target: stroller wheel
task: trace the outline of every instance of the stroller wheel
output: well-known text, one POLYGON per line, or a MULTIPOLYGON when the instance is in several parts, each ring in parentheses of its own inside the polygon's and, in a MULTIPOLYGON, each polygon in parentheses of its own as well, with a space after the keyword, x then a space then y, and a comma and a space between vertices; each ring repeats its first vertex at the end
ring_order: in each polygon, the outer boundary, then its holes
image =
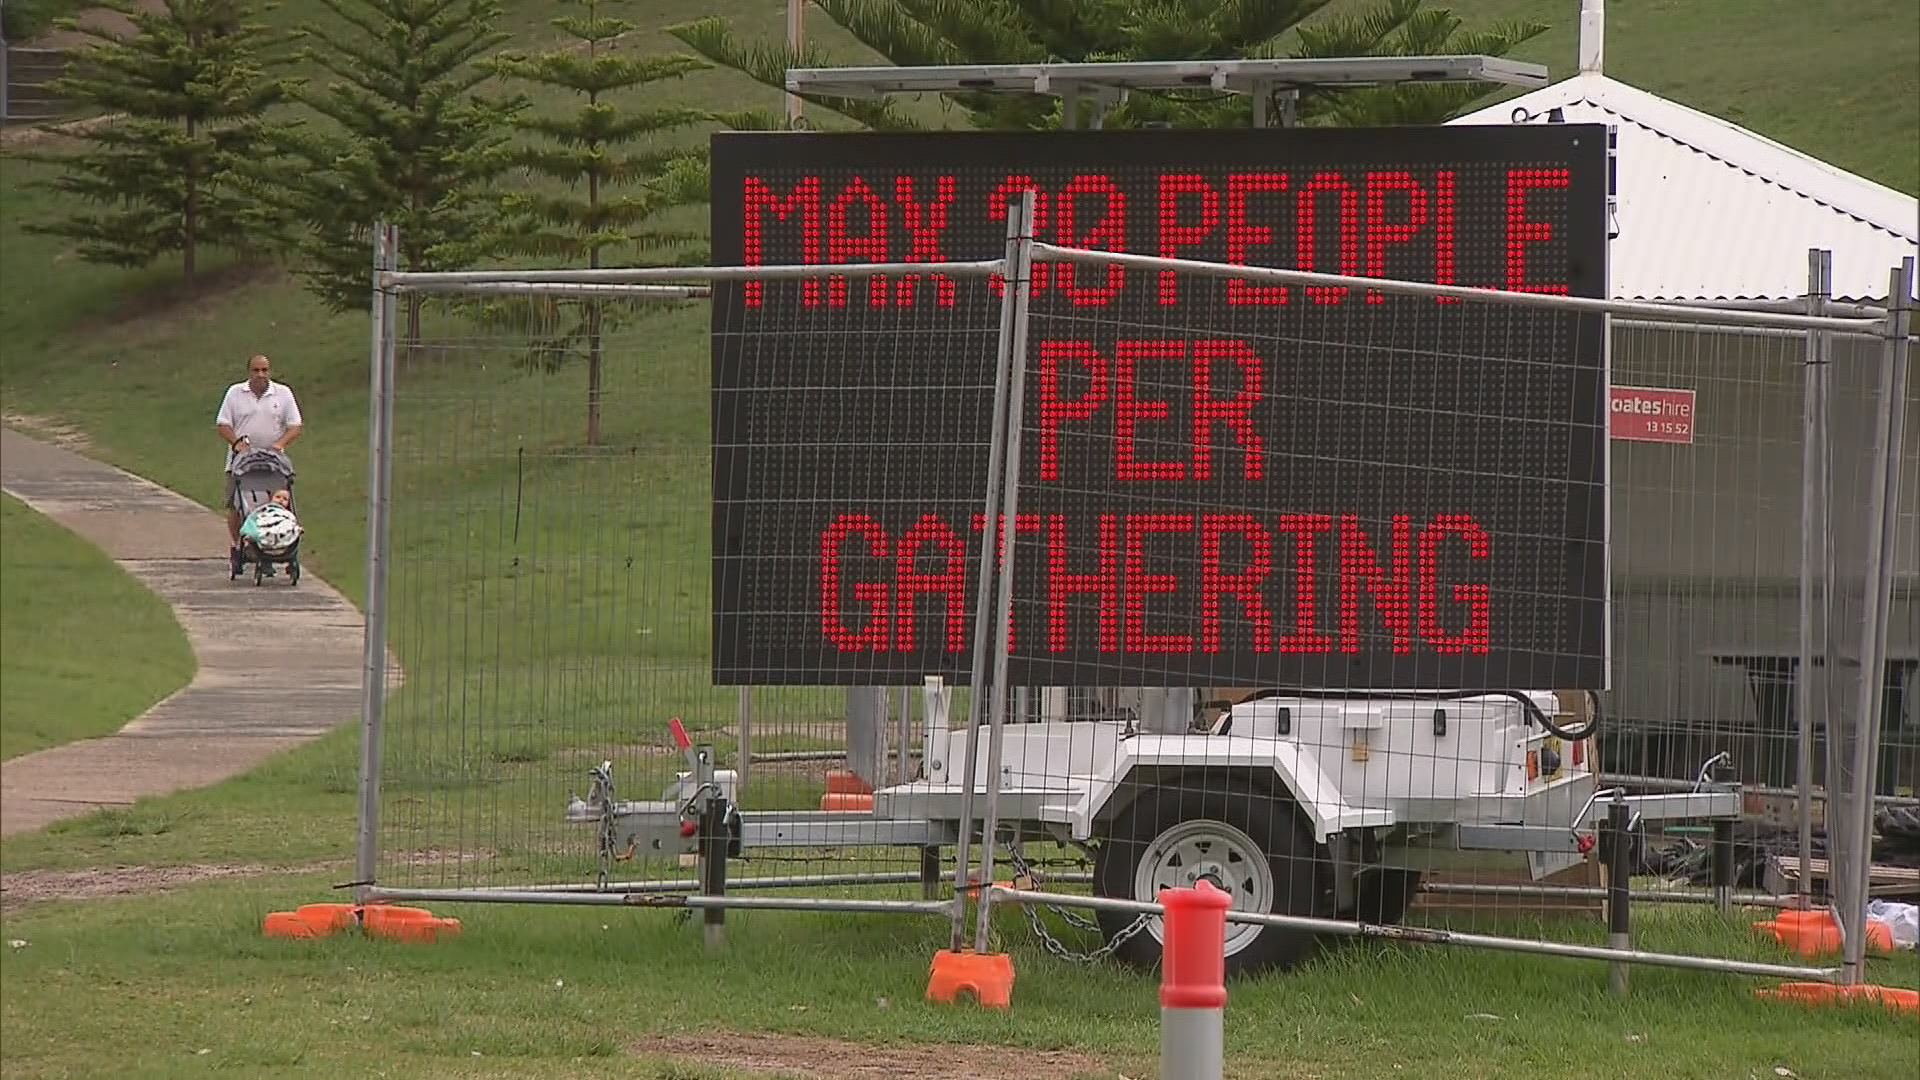
POLYGON ((254 574, 254 583, 257 587, 265 581, 265 568, 264 564, 256 564, 254 574))
POLYGON ((288 564, 288 580, 289 586, 294 586, 298 584, 301 576, 301 569, 300 565, 297 561, 288 564))

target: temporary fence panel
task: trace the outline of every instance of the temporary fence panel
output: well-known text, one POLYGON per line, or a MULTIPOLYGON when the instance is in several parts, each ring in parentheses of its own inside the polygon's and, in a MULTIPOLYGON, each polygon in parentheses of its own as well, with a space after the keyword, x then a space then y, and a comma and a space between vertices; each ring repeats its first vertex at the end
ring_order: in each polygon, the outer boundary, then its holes
MULTIPOLYGON (((1827 349, 1822 422, 1829 446, 1824 475, 1808 476, 1803 466, 1806 346, 1803 336, 1759 336, 1711 326, 1647 329, 1626 325, 1613 333, 1615 464, 1613 488, 1616 626, 1622 672, 1611 701, 1618 728, 1606 743, 1608 766, 1618 772, 1691 782, 1706 758, 1725 749, 1735 757, 1743 780, 1774 789, 1792 788, 1796 779, 1803 488, 1824 488, 1829 530, 1815 530, 1816 571, 1835 585, 1835 633, 1844 637, 1860 617, 1864 546, 1881 339, 1849 335, 1832 340, 1827 349)), ((1874 781, 1879 794, 1910 797, 1920 776, 1920 718, 1907 720, 1906 690, 1916 666, 1914 583, 1920 558, 1910 547, 1895 553, 1894 639, 1883 678, 1888 722, 1874 781)), ((1908 465, 1903 515, 1913 515, 1912 468, 1920 437, 1909 427, 1901 451, 1908 465)), ((1816 747, 1814 775, 1824 775, 1824 750, 1816 747)))
MULTIPOLYGON (((903 521, 863 527, 856 511, 917 499, 964 527, 984 506, 989 438, 952 419, 993 394, 999 308, 938 310, 850 332, 831 317, 848 290, 846 269, 737 267, 622 271, 513 270, 386 275, 375 334, 374 634, 407 657, 408 679, 390 701, 377 702, 363 826, 365 897, 718 906, 831 906, 939 913, 937 844, 953 842, 951 826, 875 823, 864 794, 912 762, 849 753, 849 721, 900 713, 902 696, 799 677, 768 643, 781 634, 819 639, 822 620, 850 619, 837 644, 857 651, 861 633, 896 638, 890 615, 860 623, 873 565, 893 568, 903 521), (927 463, 958 462, 939 491, 927 487, 927 463), (933 391, 916 371, 941 372, 933 391), (821 608, 821 589, 844 599, 821 608)), ((995 261, 866 265, 893 290, 985 289, 995 261)), ((959 557, 928 575, 969 572, 959 557)))
MULTIPOLYGON (((954 949, 994 950, 1016 917, 1055 955, 1158 959, 1157 889, 1208 880, 1235 894, 1227 945, 1234 969, 1292 965, 1330 936, 1382 936, 1827 979, 1835 970, 1789 959, 1709 908, 1635 927, 1633 952, 1597 921, 1517 922, 1513 897, 1607 898, 1615 916, 1648 851, 1692 826, 1725 850, 1742 780, 1795 784, 1799 739, 1765 674, 1801 654, 1807 335, 1825 350, 1822 593, 1821 723, 1879 738, 1850 708, 1846 657, 1901 656, 1911 628, 1911 554, 1885 528, 1912 511, 1912 434, 1889 408, 1887 321, 1607 301, 1598 143, 1569 125, 1562 169, 1462 160, 1429 185, 1386 158, 1296 172, 1155 173, 1160 248, 1195 260, 1068 247, 1125 243, 1124 167, 1091 159, 1025 174, 895 143, 891 173, 814 134, 756 167, 749 144, 717 142, 714 268, 382 274, 375 321, 368 655, 391 643, 408 657, 407 684, 387 702, 369 664, 360 859, 363 898, 697 906, 785 906, 950 914, 954 949), (1333 274, 1233 266, 1251 244, 1284 246, 1333 274), (985 878, 1021 915, 949 902, 985 878), (1283 208, 1288 227, 1249 224, 1259 199, 1283 208), (1550 890, 1606 857, 1614 872, 1550 890), (1316 213, 1342 223, 1316 252, 1316 213)), ((1816 766, 1843 798, 1856 789, 1853 743, 1816 766)), ((1833 845, 1836 877, 1862 874, 1861 838, 1833 845)), ((1637 882, 1639 896, 1687 895, 1687 881, 1637 882)))
MULTIPOLYGON (((1098 252, 1035 243, 1023 414, 1009 441, 1011 623, 1001 649, 1010 691, 980 756, 1015 880, 994 895, 1018 901, 1056 954, 1085 918, 1045 924, 1034 904, 1076 905, 1029 873, 1031 844, 1089 848, 1099 934, 1078 933, 1083 948, 1152 963, 1159 943, 1150 905, 1160 889, 1210 879, 1235 894, 1228 962, 1240 970, 1297 964, 1327 935, 1371 934, 1829 980, 1837 969, 1795 960, 1751 933, 1752 914, 1726 914, 1746 880, 1723 861, 1708 891, 1639 880, 1641 898, 1718 900, 1635 925, 1637 950, 1596 921, 1516 921, 1505 895, 1603 896, 1619 920, 1648 846, 1691 831, 1701 848, 1731 852, 1744 807, 1738 781, 1771 744, 1712 690, 1715 656, 1797 649, 1798 393, 1806 332, 1862 343, 1860 371, 1831 380, 1837 423, 1886 432, 1882 321, 1630 304, 1582 295, 1578 235, 1531 263, 1549 287, 1532 294, 1098 252), (1623 709, 1700 737, 1683 792, 1661 794, 1604 783, 1607 728, 1623 709), (1607 367, 1608 321, 1700 325, 1700 330, 1636 329, 1634 409, 1615 409, 1607 367), (1537 883, 1593 859, 1610 862, 1605 889, 1462 885, 1461 872, 1504 866, 1537 883), (1618 446, 1658 435, 1667 460, 1618 446), (1416 906, 1428 890, 1454 894, 1444 912, 1416 906), (1791 427, 1771 446, 1766 425, 1779 413, 1791 427), (1169 314, 1170 297, 1205 296, 1194 308, 1169 314)), ((1834 451, 1861 481, 1833 484, 1835 593, 1861 598, 1835 618, 1837 640, 1859 642, 1878 587, 1865 540, 1888 520, 1865 494, 1889 448, 1870 439, 1834 451)))

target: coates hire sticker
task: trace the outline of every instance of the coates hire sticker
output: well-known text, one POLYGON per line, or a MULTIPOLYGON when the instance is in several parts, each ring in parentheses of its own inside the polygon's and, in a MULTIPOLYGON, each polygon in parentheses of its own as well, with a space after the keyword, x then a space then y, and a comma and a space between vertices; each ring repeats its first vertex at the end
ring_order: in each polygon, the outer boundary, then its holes
POLYGON ((1610 415, 1610 435, 1616 439, 1690 444, 1694 441, 1695 391, 1688 389, 1615 386, 1611 388, 1610 415))

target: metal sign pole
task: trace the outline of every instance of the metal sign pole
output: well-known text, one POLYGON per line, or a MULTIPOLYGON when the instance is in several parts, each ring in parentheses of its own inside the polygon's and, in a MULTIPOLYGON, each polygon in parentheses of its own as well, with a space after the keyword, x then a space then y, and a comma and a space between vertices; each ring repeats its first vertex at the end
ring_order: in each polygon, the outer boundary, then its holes
MULTIPOLYGON (((789 54, 796 60, 801 59, 800 54, 803 45, 804 27, 804 5, 807 0, 787 0, 786 17, 786 35, 789 54)), ((791 127, 798 127, 803 119, 804 101, 798 94, 790 91, 785 95, 788 120, 791 127)))

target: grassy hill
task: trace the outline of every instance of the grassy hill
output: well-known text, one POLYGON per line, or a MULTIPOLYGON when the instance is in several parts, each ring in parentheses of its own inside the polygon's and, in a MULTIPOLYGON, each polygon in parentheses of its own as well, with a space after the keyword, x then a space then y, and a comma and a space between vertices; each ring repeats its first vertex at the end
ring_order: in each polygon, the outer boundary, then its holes
POLYGON ((0 523, 6 538, 0 546, 0 646, 6 653, 7 676, 0 680, 0 759, 9 759, 44 748, 112 733, 194 677, 195 659, 185 635, 167 604, 93 544, 10 496, 0 496, 0 523), (102 670, 100 656, 117 657, 110 670, 102 670))
MULTIPOLYGON (((1617 79, 1743 126, 1838 166, 1910 194, 1920 193, 1920 63, 1920 19, 1903 0, 1861 0, 1841 6, 1812 5, 1784 0, 1607 0, 1604 71, 1617 79)), ((1462 0, 1449 6, 1470 19, 1531 18, 1554 27, 1516 50, 1513 58, 1547 64, 1554 80, 1576 71, 1579 0, 1462 0)))
MULTIPOLYGON (((585 388, 576 368, 545 376, 515 366, 505 340, 455 342, 402 373, 393 639, 412 675, 395 718, 450 708, 511 718, 481 746, 404 746, 428 786, 442 791, 530 775, 558 746, 623 737, 678 707, 707 727, 728 720, 722 696, 704 685, 706 313, 681 304, 630 323, 609 346, 606 417, 612 454, 572 454, 585 388)), ((56 419, 85 431, 105 458, 211 504, 218 496, 212 415, 218 394, 253 351, 267 351, 301 396, 309 430, 298 447, 311 566, 353 596, 363 595, 366 315, 329 315, 285 276, 231 259, 221 288, 190 303, 167 299, 168 267, 133 274, 84 265, 58 242, 24 233, 21 226, 58 210, 45 193, 24 185, 44 168, 0 157, 0 340, 5 343, 0 403, 11 417, 56 419)), ((1859 0, 1843 19, 1779 0, 1631 0, 1610 5, 1609 71, 1911 191, 1916 189, 1915 147, 1920 135, 1914 19, 1898 0, 1859 0)), ((310 856, 339 852, 351 811, 352 750, 346 734, 272 768, 268 780, 181 799, 243 801, 253 822, 286 819, 289 792, 307 796, 301 824, 273 833, 310 856)), ((1472 20, 1532 16, 1556 26, 1521 52, 1563 75, 1572 69, 1577 0, 1460 0, 1452 6, 1472 20)), ((626 16, 659 27, 718 10, 748 36, 779 34, 785 0, 650 0, 627 5, 626 16)), ((247 844, 254 830, 232 831, 207 818, 159 836, 114 840, 146 860, 247 844)), ((729 72, 692 75, 669 92, 679 100, 779 108, 778 95, 729 72)), ((511 0, 512 24, 526 45, 551 40, 552 4, 511 0)), ((9 844, 9 861, 76 858, 56 837, 9 844)), ((847 61, 867 60, 817 14, 809 35, 847 61)), ((777 707, 812 718, 813 703, 795 696, 777 707)), ((807 801, 805 786, 779 798, 807 801)))

